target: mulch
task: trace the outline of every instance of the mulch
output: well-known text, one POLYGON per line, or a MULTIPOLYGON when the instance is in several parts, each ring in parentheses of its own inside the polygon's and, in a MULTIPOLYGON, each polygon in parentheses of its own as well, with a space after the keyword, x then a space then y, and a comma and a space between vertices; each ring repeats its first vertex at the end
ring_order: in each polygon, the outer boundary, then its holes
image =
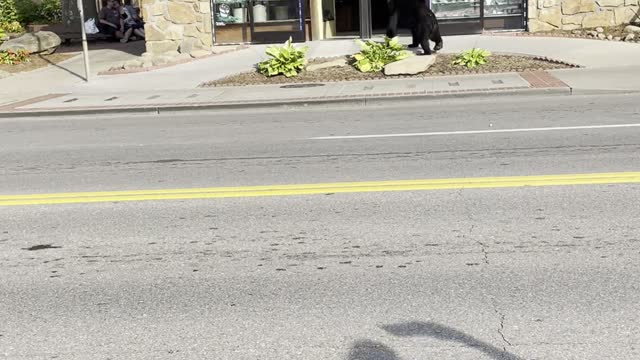
POLYGON ((78 54, 62 53, 54 53, 49 55, 39 55, 37 54, 29 56, 29 61, 24 63, 12 65, 0 64, 0 70, 16 74, 14 73, 26 72, 45 67, 50 65, 57 64, 61 62, 70 59, 78 54))
MULTIPOLYGON (((235 86, 278 84, 353 81, 372 80, 380 79, 421 78, 436 76, 481 74, 513 72, 540 71, 578 67, 576 65, 546 58, 517 55, 501 54, 493 54, 488 59, 488 63, 472 69, 452 64, 455 54, 438 54, 436 61, 426 72, 415 75, 385 76, 382 72, 368 73, 361 73, 352 66, 334 67, 311 72, 305 71, 292 78, 287 78, 283 76, 277 76, 268 78, 255 71, 241 73, 202 84, 201 87, 235 86)), ((318 58, 310 60, 309 64, 329 61, 340 57, 332 58, 318 58)))

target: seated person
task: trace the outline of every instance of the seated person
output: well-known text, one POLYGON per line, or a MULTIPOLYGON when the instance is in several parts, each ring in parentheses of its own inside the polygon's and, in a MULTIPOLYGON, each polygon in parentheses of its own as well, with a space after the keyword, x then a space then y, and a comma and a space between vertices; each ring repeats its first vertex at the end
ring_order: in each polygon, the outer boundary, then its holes
POLYGON ((141 38, 145 37, 144 29, 144 25, 142 21, 138 15, 138 11, 133 7, 130 0, 125 0, 125 6, 121 8, 121 12, 124 23, 124 30, 126 34, 130 30, 134 32, 132 33, 141 38))
POLYGON ((114 38, 122 39, 124 35, 120 12, 118 8, 118 3, 114 0, 103 0, 103 6, 99 14, 99 19, 98 26, 100 33, 107 35, 114 38))

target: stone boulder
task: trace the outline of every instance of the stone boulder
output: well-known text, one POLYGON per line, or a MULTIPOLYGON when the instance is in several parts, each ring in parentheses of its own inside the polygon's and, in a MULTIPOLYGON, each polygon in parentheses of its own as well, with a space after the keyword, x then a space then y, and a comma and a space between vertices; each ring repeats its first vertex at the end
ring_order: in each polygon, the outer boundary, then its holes
POLYGON ((624 31, 628 33, 639 33, 640 35, 640 26, 629 25, 625 27, 624 31))
POLYGON ((420 73, 425 71, 435 63, 436 59, 436 55, 424 55, 420 56, 411 56, 402 60, 398 61, 388 64, 384 67, 384 75, 412 75, 420 73))
POLYGON ((333 60, 319 63, 311 64, 306 67, 306 70, 310 72, 317 71, 323 69, 337 67, 343 67, 348 65, 348 60, 345 58, 340 58, 333 60))
POLYGON ((19 37, 6 41, 0 45, 0 51, 8 51, 6 50, 14 51, 22 49, 26 50, 30 53, 35 54, 39 53, 50 54, 54 52, 61 43, 61 40, 59 36, 52 32, 46 31, 41 31, 36 33, 27 33, 19 37))

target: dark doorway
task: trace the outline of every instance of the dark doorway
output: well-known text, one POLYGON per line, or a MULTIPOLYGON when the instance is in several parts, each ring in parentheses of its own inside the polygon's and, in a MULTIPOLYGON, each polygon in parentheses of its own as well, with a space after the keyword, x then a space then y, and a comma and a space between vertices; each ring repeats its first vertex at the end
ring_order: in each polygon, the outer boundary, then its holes
POLYGON ((388 11, 387 0, 371 0, 372 26, 374 33, 383 32, 385 31, 388 24, 388 19, 389 15, 388 11))
POLYGON ((359 0, 335 0, 336 16, 336 33, 339 35, 358 35, 360 29, 359 6, 359 0))
POLYGON ((361 6, 360 1, 364 1, 370 3, 370 8, 371 18, 367 20, 365 26, 370 26, 374 34, 384 34, 387 28, 389 15, 388 11, 387 0, 335 0, 336 12, 336 31, 338 35, 350 35, 359 36, 361 28, 360 9, 361 6))

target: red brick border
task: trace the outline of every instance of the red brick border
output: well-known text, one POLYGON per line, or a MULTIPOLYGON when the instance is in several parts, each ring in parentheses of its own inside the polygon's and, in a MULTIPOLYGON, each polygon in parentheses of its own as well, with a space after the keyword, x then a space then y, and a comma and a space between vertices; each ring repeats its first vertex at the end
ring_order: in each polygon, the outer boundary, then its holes
POLYGON ((0 111, 19 111, 21 110, 16 110, 17 108, 45 101, 57 98, 64 96, 69 94, 48 94, 24 100, 7 104, 0 106, 0 111))
MULTIPOLYGON (((353 99, 371 100, 383 98, 406 97, 424 97, 448 95, 482 93, 487 94, 529 89, 529 86, 515 86, 493 89, 486 88, 482 89, 444 90, 432 91, 394 92, 378 93, 329 96, 304 97, 287 99, 287 104, 321 101, 339 101, 353 99)), ((111 110, 120 110, 134 108, 142 108, 157 109, 188 106, 196 107, 209 106, 238 106, 245 105, 247 102, 219 101, 210 101, 206 102, 182 102, 158 104, 142 104, 112 105, 107 108, 111 110)), ((55 107, 51 107, 32 109, 11 109, 16 112, 23 113, 49 111, 53 112, 58 111, 98 111, 106 108, 103 106, 84 106, 82 107, 71 107, 67 108, 55 107)), ((260 105, 279 104, 283 102, 279 100, 262 100, 251 104, 253 105, 260 105)), ((20 104, 21 107, 37 101, 30 101, 26 104, 20 104)), ((52 98, 63 96, 59 94, 51 97, 52 98)), ((38 101, 43 101, 47 99, 42 99, 38 101)))
POLYGON ((522 72, 518 74, 529 83, 531 88, 552 88, 569 87, 568 85, 547 72, 545 71, 531 71, 527 72, 522 72))

